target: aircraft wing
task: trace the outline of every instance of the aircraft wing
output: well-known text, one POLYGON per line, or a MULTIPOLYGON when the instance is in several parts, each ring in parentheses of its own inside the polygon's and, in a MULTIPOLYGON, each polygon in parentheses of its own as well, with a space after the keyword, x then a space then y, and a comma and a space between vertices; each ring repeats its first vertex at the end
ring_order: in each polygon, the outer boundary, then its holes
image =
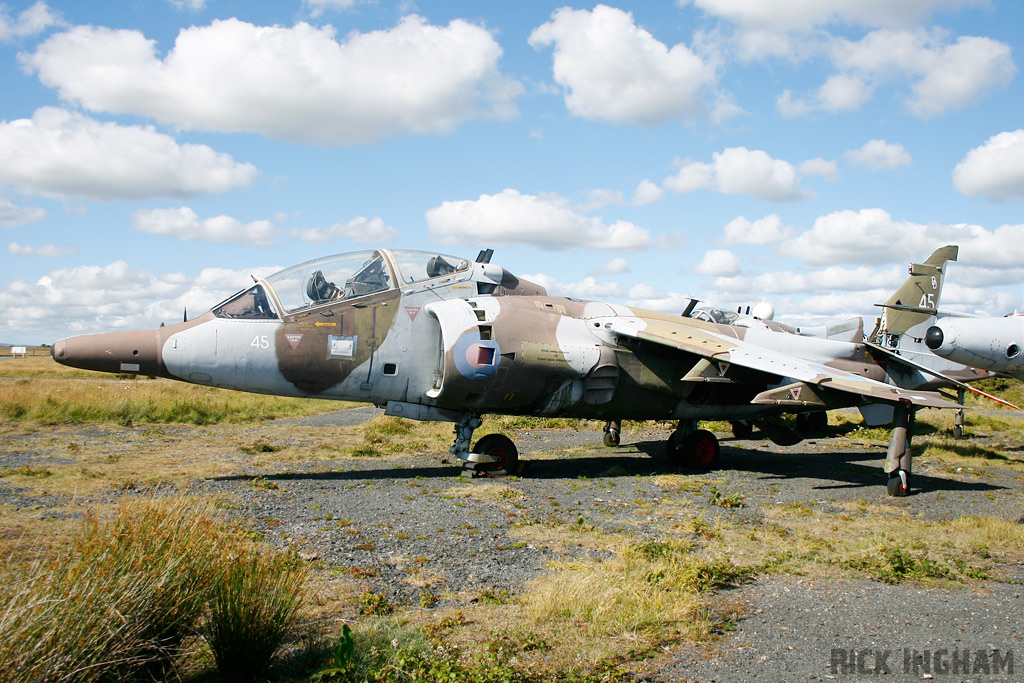
POLYGON ((697 355, 701 359, 682 379, 692 381, 728 381, 729 367, 737 366, 779 377, 784 385, 758 394, 751 402, 757 404, 773 404, 812 407, 831 407, 837 397, 832 392, 857 395, 870 402, 909 403, 921 407, 960 408, 958 404, 946 400, 938 393, 903 389, 809 360, 756 345, 722 333, 710 326, 690 319, 658 318, 637 318, 611 322, 606 328, 615 334, 697 355))

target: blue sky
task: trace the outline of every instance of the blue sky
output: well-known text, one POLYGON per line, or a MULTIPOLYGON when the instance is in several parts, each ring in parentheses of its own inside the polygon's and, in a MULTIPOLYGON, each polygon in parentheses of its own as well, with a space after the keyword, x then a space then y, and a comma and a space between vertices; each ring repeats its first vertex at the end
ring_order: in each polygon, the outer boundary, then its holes
POLYGON ((549 292, 679 312, 689 294, 725 308, 770 301, 780 320, 807 325, 863 315, 869 328, 880 301, 905 278, 907 264, 950 242, 961 245, 960 260, 949 269, 942 308, 996 316, 1024 307, 1024 98, 1020 70, 1024 8, 1010 0, 797 0, 782 4, 748 0, 690 0, 599 4, 359 1, 229 2, 214 0, 106 2, 6 2, 0 14, 0 342, 48 343, 67 334, 150 327, 201 311, 260 276, 317 256, 378 246, 426 249, 467 256, 494 247, 494 263, 547 285, 549 292))

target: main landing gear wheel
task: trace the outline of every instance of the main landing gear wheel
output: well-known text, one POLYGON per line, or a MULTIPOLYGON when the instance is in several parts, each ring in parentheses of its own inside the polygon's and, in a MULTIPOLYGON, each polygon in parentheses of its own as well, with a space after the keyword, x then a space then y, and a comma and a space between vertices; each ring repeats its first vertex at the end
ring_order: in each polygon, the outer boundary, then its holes
POLYGON ((503 471, 510 474, 515 472, 518 462, 518 451, 511 439, 501 434, 489 434, 478 440, 472 450, 475 453, 481 453, 496 457, 497 461, 490 463, 482 463, 475 469, 485 472, 494 472, 503 471))
POLYGON ((684 437, 677 430, 670 438, 669 446, 674 450, 676 456, 684 466, 697 469, 711 469, 718 464, 720 456, 720 447, 718 439, 712 432, 705 430, 697 430, 684 437))

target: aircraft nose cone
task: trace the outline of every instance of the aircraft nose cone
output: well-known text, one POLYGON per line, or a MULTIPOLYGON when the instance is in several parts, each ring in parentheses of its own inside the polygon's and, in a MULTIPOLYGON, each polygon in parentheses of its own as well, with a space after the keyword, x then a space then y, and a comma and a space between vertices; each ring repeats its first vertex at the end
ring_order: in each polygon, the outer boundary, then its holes
POLYGON ((63 360, 66 356, 66 339, 61 339, 53 344, 51 348, 51 357, 58 362, 63 362, 63 360))
POLYGON ((938 349, 942 346, 944 339, 944 334, 941 328, 933 325, 934 326, 929 327, 925 335, 925 343, 928 348, 934 351, 938 349))
POLYGON ((144 374, 145 375, 165 375, 160 350, 160 340, 156 330, 85 335, 61 339, 55 342, 51 350, 52 357, 58 362, 72 367, 103 372, 144 374))

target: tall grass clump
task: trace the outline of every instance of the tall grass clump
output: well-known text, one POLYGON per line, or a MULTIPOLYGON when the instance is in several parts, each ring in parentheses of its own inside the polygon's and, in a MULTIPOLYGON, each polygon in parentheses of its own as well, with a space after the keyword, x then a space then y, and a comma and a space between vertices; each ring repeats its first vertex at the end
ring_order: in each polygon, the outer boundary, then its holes
MULTIPOLYGON (((234 574, 248 570, 260 555, 238 534, 211 519, 205 506, 185 498, 124 501, 111 516, 90 515, 67 547, 45 559, 22 565, 9 557, 0 562, 0 679, 9 683, 124 680, 139 676, 160 680, 167 679, 188 648, 205 617, 210 624, 217 618, 209 606, 216 604, 218 587, 234 574)), ((291 571, 292 592, 300 591, 301 583, 291 571)), ((262 644, 253 643, 253 652, 262 644)))
POLYGON ((217 573, 220 548, 208 518, 197 513, 195 504, 181 498, 173 501, 135 501, 121 504, 111 519, 90 515, 66 552, 17 570, 9 563, 3 568, 10 581, 3 592, 4 608, 0 629, 6 635, 0 643, 0 679, 8 681, 92 681, 126 676, 144 667, 153 671, 167 669, 181 653, 183 641, 196 625, 203 612, 212 578, 217 573))
POLYGON ((222 679, 227 683, 248 683, 259 680, 270 667, 272 658, 294 625, 300 605, 301 590, 306 574, 305 565, 294 555, 250 550, 237 559, 213 588, 209 615, 201 631, 212 652, 222 679))

